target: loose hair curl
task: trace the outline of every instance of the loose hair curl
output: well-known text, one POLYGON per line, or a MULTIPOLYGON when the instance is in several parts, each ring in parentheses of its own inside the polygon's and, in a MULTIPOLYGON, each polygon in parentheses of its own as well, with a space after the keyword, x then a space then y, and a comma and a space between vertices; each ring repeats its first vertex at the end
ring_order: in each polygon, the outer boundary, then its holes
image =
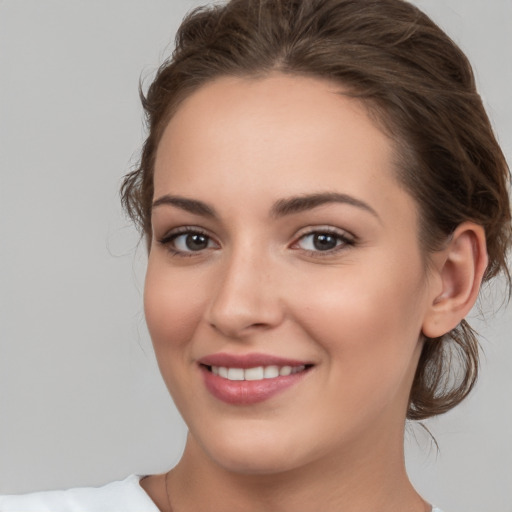
MULTIPOLYGON (((404 188, 416 199, 420 214, 420 243, 426 255, 438 249, 460 223, 470 220, 484 227, 489 261, 484 277, 484 282, 503 271, 510 289, 510 276, 506 259, 512 236, 509 194, 510 172, 476 89, 472 69, 465 55, 449 37, 421 11, 404 0, 231 0, 228 4, 197 8, 185 18, 177 33, 175 50, 159 69, 146 94, 140 93, 149 129, 138 168, 126 176, 121 189, 122 205, 150 243, 151 237, 151 205, 153 198, 153 174, 156 151, 164 129, 181 102, 201 86, 221 76, 262 77, 272 72, 316 77, 339 83, 343 93, 361 99, 371 115, 394 142, 397 150, 397 175, 404 188)), ((417 420, 446 412, 462 401, 474 386, 478 374, 479 352, 476 334, 464 319, 457 328, 438 338, 425 341, 411 391, 407 418, 417 420)))

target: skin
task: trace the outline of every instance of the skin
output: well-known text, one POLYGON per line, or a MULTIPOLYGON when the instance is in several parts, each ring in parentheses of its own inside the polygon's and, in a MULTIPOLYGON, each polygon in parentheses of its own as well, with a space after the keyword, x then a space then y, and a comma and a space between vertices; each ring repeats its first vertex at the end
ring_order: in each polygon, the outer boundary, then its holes
MULTIPOLYGON (((152 210, 153 231, 145 287, 145 314, 163 378, 190 430, 183 458, 168 476, 174 512, 243 510, 248 511, 422 511, 430 509, 411 486, 404 468, 403 435, 409 393, 423 343, 421 331, 447 328, 432 311, 442 302, 445 252, 428 271, 419 244, 417 204, 395 179, 393 143, 371 121, 361 103, 342 95, 339 86, 316 79, 275 74, 260 79, 222 78, 200 88, 182 104, 167 126, 159 145, 155 167, 155 201, 170 195, 200 201, 217 213, 212 217, 163 201, 152 210), (314 366, 299 383, 264 402, 248 406, 226 404, 212 396, 205 388, 197 359, 218 352, 241 354, 257 352, 313 362, 314 366), (274 215, 276 202, 313 193, 338 193, 364 203, 329 202, 294 213, 274 215), (193 251, 186 247, 187 234, 170 241, 169 235, 186 226, 206 234, 207 248, 193 251), (327 230, 333 235, 337 248, 323 252, 314 248, 311 234, 327 230)), ((168 510, 163 475, 155 475, 140 482, 161 510, 168 510)), ((462 247, 475 244, 462 238, 462 247)))

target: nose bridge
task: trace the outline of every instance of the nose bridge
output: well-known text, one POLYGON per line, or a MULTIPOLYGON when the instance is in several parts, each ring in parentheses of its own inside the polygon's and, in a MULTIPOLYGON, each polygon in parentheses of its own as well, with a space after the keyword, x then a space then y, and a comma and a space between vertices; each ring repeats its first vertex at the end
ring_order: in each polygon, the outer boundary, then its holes
POLYGON ((255 329, 269 328, 278 324, 282 317, 281 305, 278 297, 277 276, 275 264, 265 248, 250 241, 234 244, 230 250, 226 251, 219 269, 216 288, 210 303, 208 313, 208 322, 218 330, 231 337, 238 337, 255 329))

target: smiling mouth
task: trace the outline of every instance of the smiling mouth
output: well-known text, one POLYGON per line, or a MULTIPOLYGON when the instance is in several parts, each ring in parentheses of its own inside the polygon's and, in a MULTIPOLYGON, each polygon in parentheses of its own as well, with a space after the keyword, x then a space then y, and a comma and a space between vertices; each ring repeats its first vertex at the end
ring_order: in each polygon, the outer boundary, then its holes
POLYGON ((242 368, 207 365, 202 365, 209 372, 224 379, 231 381, 260 381, 270 379, 275 379, 279 377, 285 377, 304 372, 313 366, 312 364, 303 364, 298 366, 282 365, 284 366, 273 365, 242 368))

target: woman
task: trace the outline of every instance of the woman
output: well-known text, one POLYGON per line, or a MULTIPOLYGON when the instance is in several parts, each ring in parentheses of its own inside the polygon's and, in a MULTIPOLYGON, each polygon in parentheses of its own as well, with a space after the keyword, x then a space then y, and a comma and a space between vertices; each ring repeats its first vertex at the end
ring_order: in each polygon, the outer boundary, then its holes
POLYGON ((182 459, 170 472, 115 484, 96 491, 79 490, 21 498, 57 510, 72 503, 84 510, 100 510, 109 499, 109 509, 186 510, 413 511, 436 510, 415 491, 406 475, 402 454, 405 419, 424 419, 450 410, 468 395, 477 377, 478 353, 475 335, 464 319, 476 301, 481 283, 507 270, 506 256, 511 236, 507 167, 475 88, 471 70, 462 52, 424 15, 402 0, 331 0, 277 1, 233 0, 228 5, 195 11, 181 25, 173 58, 163 65, 144 100, 150 126, 139 169, 127 176, 122 189, 124 206, 146 236, 149 255, 145 292, 145 313, 163 378, 190 431, 182 459))

